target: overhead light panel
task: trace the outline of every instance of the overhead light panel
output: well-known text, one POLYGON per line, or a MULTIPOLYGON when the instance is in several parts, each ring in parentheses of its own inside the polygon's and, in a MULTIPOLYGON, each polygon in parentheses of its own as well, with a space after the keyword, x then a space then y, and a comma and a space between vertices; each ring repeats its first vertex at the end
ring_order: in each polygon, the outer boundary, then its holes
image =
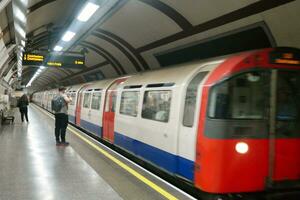
POLYGON ((56 51, 60 51, 64 48, 63 47, 56 45, 58 46, 55 46, 53 50, 56 51))
POLYGON ((25 46, 25 41, 23 40, 21 40, 21 44, 24 48, 25 46))
POLYGON ((21 11, 19 7, 15 7, 14 10, 15 15, 22 23, 26 23, 26 18, 25 14, 21 11))
POLYGON ((22 27, 18 24, 15 24, 15 30, 19 33, 22 38, 25 38, 26 37, 26 33, 22 27))
POLYGON ((71 31, 67 31, 64 35, 62 39, 63 41, 67 42, 71 40, 75 35, 75 33, 71 31))
POLYGON ((90 17, 94 14, 99 7, 100 6, 93 3, 89 2, 89 4, 88 2, 84 8, 83 8, 81 12, 78 16, 77 19, 80 21, 84 22, 88 21, 90 17))

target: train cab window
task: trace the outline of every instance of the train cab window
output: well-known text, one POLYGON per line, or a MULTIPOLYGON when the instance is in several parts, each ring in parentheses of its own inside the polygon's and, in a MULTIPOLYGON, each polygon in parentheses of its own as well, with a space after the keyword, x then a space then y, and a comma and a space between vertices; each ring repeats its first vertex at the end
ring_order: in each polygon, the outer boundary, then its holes
POLYGON ((139 92, 137 91, 126 91, 122 92, 121 100, 120 111, 121 114, 132 116, 136 117, 137 116, 138 108, 139 96, 139 92))
POLYGON ((149 119, 162 122, 168 122, 169 118, 171 99, 171 93, 173 93, 169 90, 164 90, 160 91, 146 91, 144 95, 143 105, 142 112, 142 118, 149 119))
POLYGON ((92 96, 92 100, 91 109, 98 110, 100 109, 101 97, 101 91, 96 91, 98 92, 94 92, 92 96))
POLYGON ((187 88, 185 100, 184 112, 183 119, 183 125, 187 127, 193 127, 195 114, 196 104, 197 97, 198 93, 199 84, 200 84, 207 74, 209 72, 201 72, 198 74, 192 79, 187 88))
POLYGON ((220 83, 216 85, 211 89, 210 96, 208 114, 209 118, 224 119, 263 119, 267 117, 265 110, 268 106, 267 107, 269 100, 268 96, 270 89, 269 87, 270 77, 269 73, 260 71, 262 72, 256 71, 258 72, 250 72, 241 74, 220 83))
POLYGON ((277 105, 276 112, 277 110, 276 119, 276 133, 283 137, 300 137, 300 105, 299 101, 300 97, 300 73, 292 71, 278 71, 277 92, 277 105))
POLYGON ((90 106, 91 97, 91 93, 84 93, 83 107, 85 108, 89 108, 90 106))

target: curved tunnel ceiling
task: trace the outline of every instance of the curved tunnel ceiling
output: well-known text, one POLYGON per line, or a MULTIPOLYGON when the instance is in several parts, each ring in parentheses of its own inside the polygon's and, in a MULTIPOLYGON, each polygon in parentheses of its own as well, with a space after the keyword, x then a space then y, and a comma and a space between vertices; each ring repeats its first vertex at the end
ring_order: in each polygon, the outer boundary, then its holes
MULTIPOLYGON (((96 23, 91 26, 68 50, 79 52, 84 48, 86 52, 86 66, 82 71, 66 69, 48 69, 32 83, 37 88, 42 89, 50 86, 54 87, 58 85, 76 83, 87 81, 88 73, 99 73, 101 78, 115 77, 162 67, 157 57, 166 53, 185 48, 233 33, 257 27, 261 27, 265 32, 272 46, 288 46, 300 48, 300 28, 298 24, 298 12, 300 8, 300 2, 293 0, 278 0, 274 1, 264 0, 243 0, 239 1, 233 0, 224 1, 212 0, 207 1, 191 0, 182 1, 164 0, 121 0, 96 23)), ((29 4, 27 19, 27 38, 26 47, 28 51, 39 49, 47 50, 52 48, 59 40, 86 1, 80 0, 31 0, 29 4)), ((35 68, 26 65, 23 70, 23 83, 28 82, 35 68)), ((107 0, 97 1, 104 4, 107 0)))

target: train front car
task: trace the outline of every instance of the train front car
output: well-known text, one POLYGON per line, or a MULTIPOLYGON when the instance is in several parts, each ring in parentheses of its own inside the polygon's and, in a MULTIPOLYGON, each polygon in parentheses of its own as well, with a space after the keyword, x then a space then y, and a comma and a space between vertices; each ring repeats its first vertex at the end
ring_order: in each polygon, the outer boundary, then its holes
POLYGON ((248 52, 233 56, 226 60, 212 72, 204 84, 199 123, 197 141, 195 172, 195 184, 197 188, 210 193, 236 193, 265 191, 274 189, 295 188, 299 187, 300 181, 300 98, 300 50, 288 48, 276 48, 248 52))

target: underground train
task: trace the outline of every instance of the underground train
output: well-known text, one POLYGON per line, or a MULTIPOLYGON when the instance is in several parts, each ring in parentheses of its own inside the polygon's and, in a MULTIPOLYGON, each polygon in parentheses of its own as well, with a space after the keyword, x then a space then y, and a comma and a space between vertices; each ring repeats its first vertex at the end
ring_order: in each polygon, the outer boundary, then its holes
MULTIPOLYGON (((254 50, 203 61, 190 63, 168 68, 135 74, 129 76, 75 85, 68 88, 67 93, 73 100, 69 107, 68 113, 70 122, 80 127, 164 171, 191 183, 196 188, 206 192, 221 194, 266 191, 276 189, 299 188, 300 178, 300 53, 298 49, 282 47, 254 50)), ((33 95, 33 101, 39 105, 50 111, 52 97, 57 94, 57 89, 46 91, 38 92, 33 95)))

